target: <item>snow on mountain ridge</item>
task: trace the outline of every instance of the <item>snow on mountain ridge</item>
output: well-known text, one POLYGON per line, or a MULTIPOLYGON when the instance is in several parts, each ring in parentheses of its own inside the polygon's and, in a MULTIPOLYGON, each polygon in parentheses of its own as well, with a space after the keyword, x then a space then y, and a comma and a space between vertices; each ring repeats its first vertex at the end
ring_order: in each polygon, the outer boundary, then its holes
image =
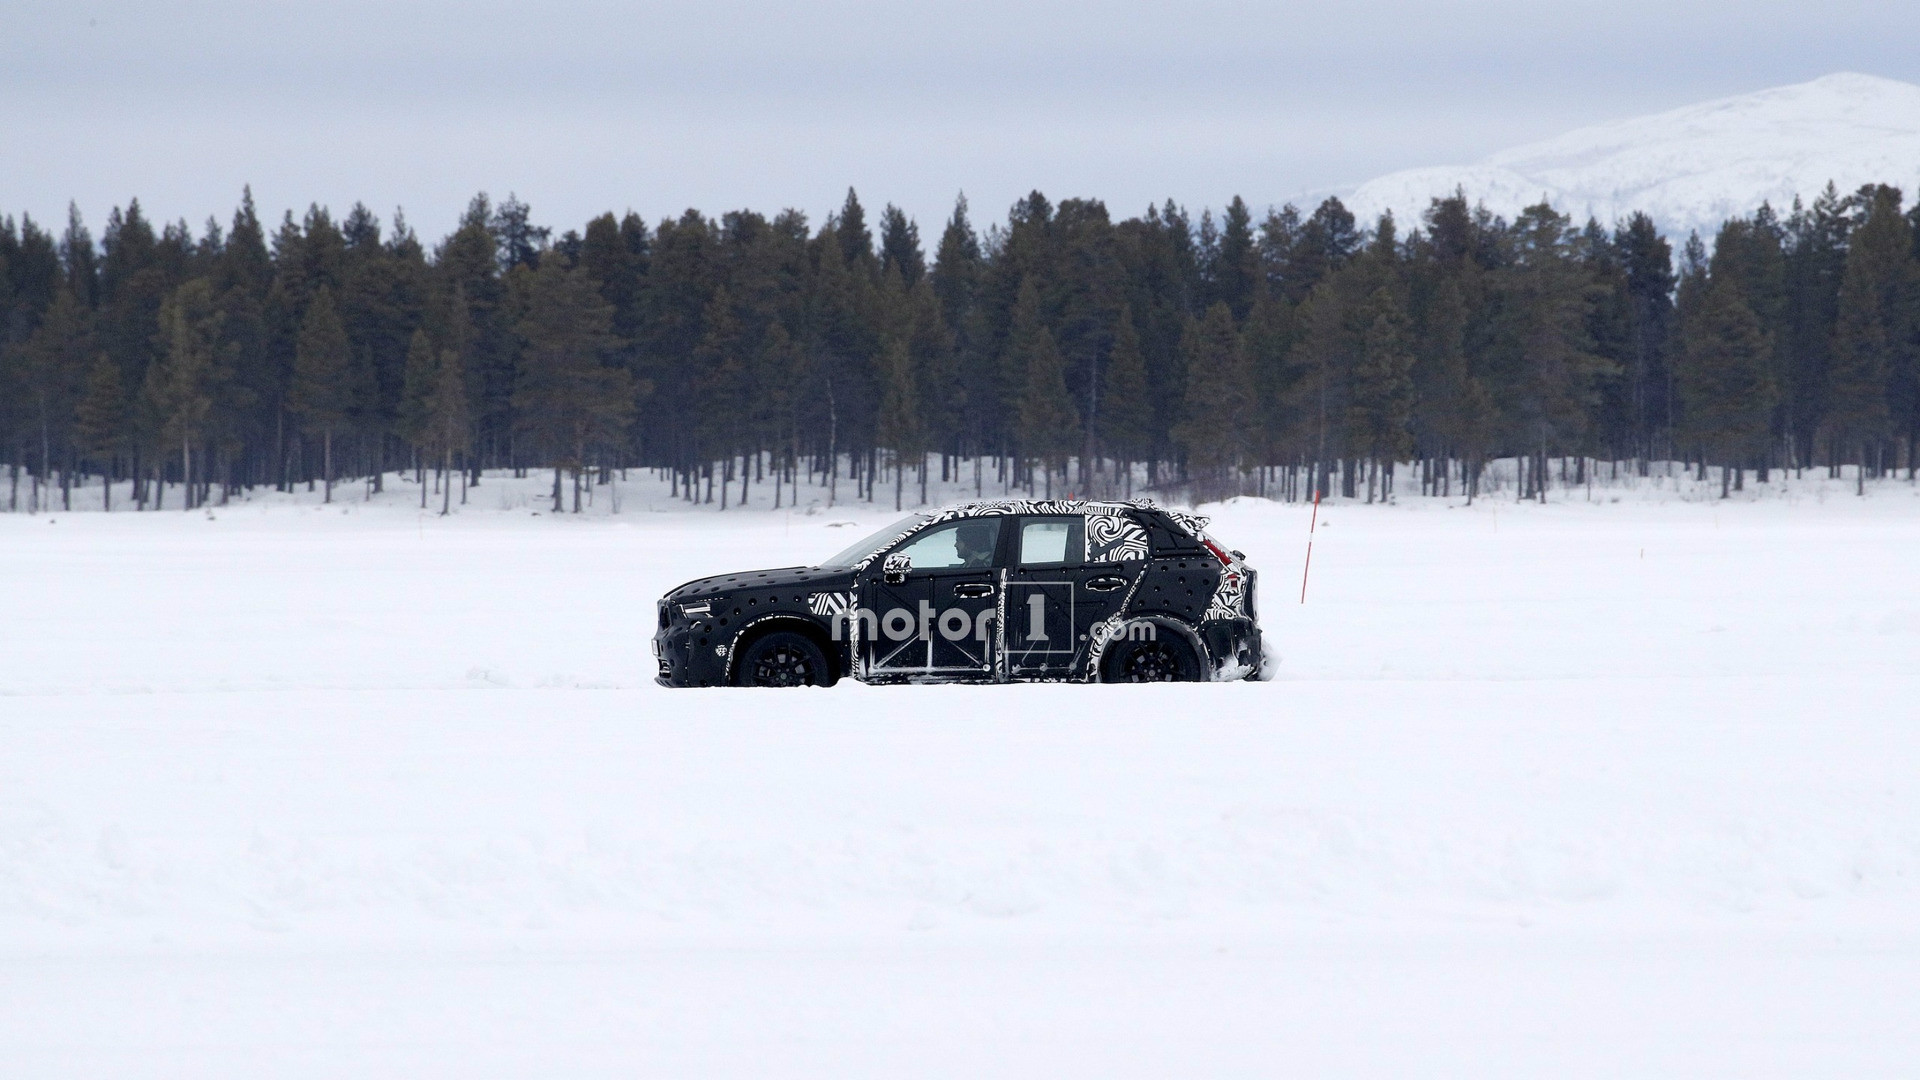
POLYGON ((1892 183, 1912 192, 1920 172, 1920 86, 1868 75, 1839 73, 1804 83, 1721 99, 1648 116, 1606 122, 1496 153, 1474 165, 1427 167, 1396 172, 1361 185, 1346 201, 1363 222, 1389 209, 1403 225, 1417 221, 1432 199, 1462 187, 1471 199, 1508 218, 1542 198, 1579 220, 1592 216, 1607 224, 1644 210, 1671 236, 1697 230, 1709 238, 1726 217, 1753 212, 1764 200, 1783 210, 1798 196, 1810 201, 1831 181, 1844 193, 1866 183, 1892 183))

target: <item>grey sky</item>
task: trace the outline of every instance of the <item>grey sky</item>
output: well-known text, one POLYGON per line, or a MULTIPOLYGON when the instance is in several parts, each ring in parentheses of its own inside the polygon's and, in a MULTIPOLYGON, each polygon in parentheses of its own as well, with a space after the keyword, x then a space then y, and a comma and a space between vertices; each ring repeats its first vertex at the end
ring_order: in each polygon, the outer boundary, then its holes
POLYGON ((1464 161, 1579 125, 1851 70, 1920 82, 1920 6, 1877 3, 1484 0, 1445 4, 1364 2, 1151 4, 1142 2, 806 3, 319 3, 0 1, 0 210, 58 223, 72 197, 97 233, 108 208, 136 194, 155 217, 227 220, 245 182, 269 216, 316 201, 342 212, 358 198, 387 220, 397 204, 427 240, 442 236, 474 191, 518 192, 541 222, 564 230, 603 210, 637 210, 650 220, 685 209, 802 208, 817 222, 855 185, 872 211, 892 200, 918 219, 929 240, 963 188, 981 225, 1027 190, 1102 198, 1122 217, 1169 196, 1198 210, 1240 193, 1258 207, 1406 167, 1464 161))

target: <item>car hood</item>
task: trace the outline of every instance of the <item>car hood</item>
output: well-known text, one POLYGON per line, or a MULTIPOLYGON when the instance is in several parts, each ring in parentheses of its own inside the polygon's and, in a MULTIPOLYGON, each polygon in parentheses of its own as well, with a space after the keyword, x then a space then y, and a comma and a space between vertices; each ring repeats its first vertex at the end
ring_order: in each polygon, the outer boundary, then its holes
POLYGON ((692 580, 666 593, 665 600, 678 602, 767 588, 780 589, 799 586, 814 590, 844 589, 853 577, 853 571, 845 568, 789 567, 718 575, 692 580))

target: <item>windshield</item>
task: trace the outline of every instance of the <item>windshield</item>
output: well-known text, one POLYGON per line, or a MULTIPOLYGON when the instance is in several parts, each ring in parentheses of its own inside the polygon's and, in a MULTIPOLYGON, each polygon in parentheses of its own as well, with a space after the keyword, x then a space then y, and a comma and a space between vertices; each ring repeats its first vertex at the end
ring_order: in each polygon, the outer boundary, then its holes
POLYGON ((824 568, 846 568, 877 551, 885 543, 923 524, 931 518, 925 514, 911 514, 857 541, 833 556, 817 565, 824 568))

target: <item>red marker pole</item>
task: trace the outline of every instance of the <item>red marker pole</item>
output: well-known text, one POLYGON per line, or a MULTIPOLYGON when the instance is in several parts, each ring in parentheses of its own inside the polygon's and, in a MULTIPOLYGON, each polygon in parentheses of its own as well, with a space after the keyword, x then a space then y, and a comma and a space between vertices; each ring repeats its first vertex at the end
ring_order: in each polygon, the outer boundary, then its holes
POLYGON ((1305 564, 1303 568, 1303 576, 1300 603, 1304 605, 1307 589, 1308 573, 1310 572, 1311 556, 1314 532, 1317 527, 1317 510, 1320 499, 1317 481, 1312 516, 1310 520, 1310 531, 1305 564))

